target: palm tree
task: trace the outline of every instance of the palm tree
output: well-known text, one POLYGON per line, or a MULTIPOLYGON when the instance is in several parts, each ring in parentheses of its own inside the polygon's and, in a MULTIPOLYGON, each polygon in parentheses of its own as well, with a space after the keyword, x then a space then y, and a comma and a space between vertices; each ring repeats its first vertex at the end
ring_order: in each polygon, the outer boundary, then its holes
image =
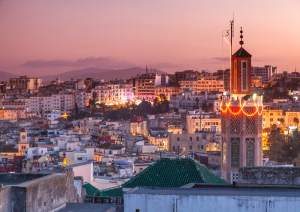
POLYGON ((294 119, 294 122, 297 126, 297 130, 298 132, 298 128, 299 120, 296 116, 294 119))
POLYGON ((284 123, 284 119, 282 118, 279 119, 279 120, 281 124, 281 127, 283 127, 284 123))

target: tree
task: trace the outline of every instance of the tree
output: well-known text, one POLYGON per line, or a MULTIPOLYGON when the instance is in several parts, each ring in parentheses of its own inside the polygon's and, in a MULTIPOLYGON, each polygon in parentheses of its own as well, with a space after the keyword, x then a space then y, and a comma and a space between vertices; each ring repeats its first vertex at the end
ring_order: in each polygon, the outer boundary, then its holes
POLYGON ((93 91, 92 95, 92 99, 95 103, 96 102, 98 95, 98 93, 94 91, 93 91))
POLYGON ((296 116, 294 119, 294 122, 297 126, 297 130, 298 132, 298 128, 299 120, 296 116))
POLYGON ((158 98, 155 98, 153 102, 153 105, 156 106, 158 105, 158 98))
POLYGON ((75 119, 79 118, 78 117, 78 106, 76 102, 75 104, 75 119))
POLYGON ((164 101, 162 102, 167 101, 167 99, 165 95, 166 94, 160 94, 160 97, 161 101, 164 101))
POLYGON ((281 124, 281 126, 282 128, 285 122, 283 118, 280 118, 279 120, 281 124))
POLYGON ((285 137, 280 132, 280 128, 276 128, 278 127, 275 125, 273 125, 269 137, 267 141, 267 145, 269 146, 269 150, 265 150, 263 154, 271 160, 273 160, 279 162, 284 162, 285 160, 285 153, 284 149, 285 141, 285 137))

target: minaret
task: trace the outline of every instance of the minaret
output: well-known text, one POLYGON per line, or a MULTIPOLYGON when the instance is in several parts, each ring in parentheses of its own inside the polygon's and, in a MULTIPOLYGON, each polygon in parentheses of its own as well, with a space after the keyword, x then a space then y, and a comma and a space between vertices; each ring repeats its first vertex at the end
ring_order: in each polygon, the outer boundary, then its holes
POLYGON ((232 73, 231 76, 231 96, 224 96, 221 105, 221 133, 222 137, 221 152, 222 159, 221 168, 221 176, 229 182, 237 181, 239 167, 244 166, 262 166, 262 113, 263 105, 262 96, 258 97, 255 95, 251 96, 251 59, 252 55, 247 52, 243 47, 243 32, 241 28, 240 43, 241 47, 237 52, 232 55, 231 60, 232 73))
POLYGON ((20 138, 18 142, 18 151, 20 155, 26 154, 25 153, 26 148, 30 147, 29 146, 29 142, 27 140, 27 133, 26 129, 22 128, 20 131, 20 138))

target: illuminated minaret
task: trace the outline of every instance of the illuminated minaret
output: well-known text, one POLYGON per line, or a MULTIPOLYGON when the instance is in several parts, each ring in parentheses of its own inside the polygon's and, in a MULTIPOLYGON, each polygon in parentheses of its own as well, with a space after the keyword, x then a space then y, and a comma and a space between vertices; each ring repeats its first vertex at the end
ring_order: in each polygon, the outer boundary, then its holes
POLYGON ((263 106, 262 97, 258 97, 255 95, 251 96, 251 59, 252 55, 247 52, 243 47, 244 41, 242 40, 243 36, 243 32, 241 28, 240 34, 241 41, 239 42, 241 46, 239 50, 231 56, 231 86, 230 84, 231 91, 231 96, 223 96, 221 107, 221 129, 222 137, 221 154, 222 158, 221 171, 221 176, 228 181, 232 183, 232 182, 237 180, 239 167, 244 166, 262 166, 262 110, 263 106))

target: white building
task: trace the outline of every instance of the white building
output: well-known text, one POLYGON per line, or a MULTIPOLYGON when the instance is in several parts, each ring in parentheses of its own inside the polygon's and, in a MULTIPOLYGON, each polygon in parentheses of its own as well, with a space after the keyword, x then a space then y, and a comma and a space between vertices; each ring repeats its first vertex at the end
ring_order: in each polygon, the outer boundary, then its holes
POLYGON ((270 80, 270 78, 274 77, 277 72, 277 67, 269 65, 265 65, 264 67, 252 67, 251 71, 251 75, 254 76, 260 76, 262 77, 262 81, 263 83, 270 80))
POLYGON ((102 84, 104 85, 96 86, 95 89, 92 89, 91 94, 91 98, 93 98, 93 92, 96 92, 97 94, 97 96, 96 101, 101 103, 108 104, 112 104, 113 102, 113 97, 111 87, 111 85, 110 85, 102 84))
POLYGON ((85 148, 84 150, 78 151, 66 152, 66 166, 67 166, 83 162, 89 161, 93 161, 94 159, 94 148, 85 148))
POLYGON ((47 148, 37 147, 28 147, 30 148, 26 148, 25 151, 25 158, 27 159, 31 158, 29 159, 33 159, 33 156, 38 156, 48 154, 48 152, 47 148))

